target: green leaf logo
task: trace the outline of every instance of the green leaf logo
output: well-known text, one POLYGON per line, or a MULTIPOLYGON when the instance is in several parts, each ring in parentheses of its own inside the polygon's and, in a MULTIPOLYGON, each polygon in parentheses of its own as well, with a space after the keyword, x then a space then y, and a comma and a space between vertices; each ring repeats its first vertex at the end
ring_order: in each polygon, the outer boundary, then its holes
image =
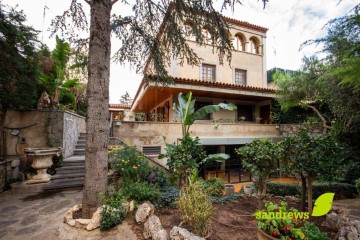
POLYGON ((314 208, 312 214, 312 216, 322 216, 328 213, 330 210, 332 206, 333 199, 335 194, 333 193, 324 193, 316 199, 314 208))

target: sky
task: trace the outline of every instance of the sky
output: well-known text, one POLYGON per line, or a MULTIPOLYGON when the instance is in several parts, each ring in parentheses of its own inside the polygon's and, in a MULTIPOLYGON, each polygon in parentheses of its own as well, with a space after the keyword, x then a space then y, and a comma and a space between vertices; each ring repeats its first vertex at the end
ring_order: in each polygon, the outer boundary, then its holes
MULTIPOLYGON (((264 10, 262 1, 252 0, 242 0, 243 5, 237 5, 234 12, 228 10, 223 12, 223 15, 243 21, 245 21, 268 28, 266 43, 267 47, 266 51, 267 65, 267 70, 276 67, 293 70, 299 69, 301 65, 301 59, 305 56, 310 56, 320 49, 320 46, 310 46, 299 51, 299 47, 304 41, 318 38, 325 35, 326 31, 322 28, 328 21, 334 18, 343 16, 347 13, 356 5, 357 1, 351 0, 306 0, 270 0, 264 10)), ((2 0, 3 4, 15 7, 17 4, 19 10, 23 10, 27 18, 27 24, 40 31, 39 38, 52 50, 55 46, 55 37, 50 38, 50 32, 48 31, 51 21, 56 15, 60 15, 63 11, 67 10, 71 0, 2 0), (46 9, 44 17, 44 8, 46 9)), ((112 62, 110 76, 110 103, 119 103, 120 98, 127 91, 133 99, 142 78, 142 74, 136 74, 136 71, 127 64, 121 65, 112 62)), ((123 15, 132 14, 130 6, 125 6, 119 1, 113 7, 113 13, 123 15)), ((120 45, 116 38, 112 36, 112 52, 114 53, 120 45)), ((85 10, 89 15, 89 9, 83 0, 78 0, 86 7, 85 10)))

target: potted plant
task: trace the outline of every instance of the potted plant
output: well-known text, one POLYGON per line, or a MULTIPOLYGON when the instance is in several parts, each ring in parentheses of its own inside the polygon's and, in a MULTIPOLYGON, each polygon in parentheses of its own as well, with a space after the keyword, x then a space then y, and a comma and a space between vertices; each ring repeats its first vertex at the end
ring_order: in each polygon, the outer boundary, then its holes
POLYGON ((245 195, 250 196, 252 195, 253 191, 253 185, 252 184, 248 184, 244 186, 244 191, 245 195))
POLYGON ((245 116, 242 116, 240 117, 239 118, 240 121, 245 121, 245 116))
POLYGON ((136 121, 144 121, 145 119, 145 113, 141 112, 139 112, 135 114, 135 117, 136 121))
POLYGON ((270 240, 279 239, 283 240, 298 239, 305 239, 305 235, 302 230, 301 226, 305 222, 293 216, 299 211, 293 208, 287 209, 287 203, 283 201, 280 204, 280 205, 269 202, 265 202, 265 211, 258 211, 253 215, 256 217, 257 231, 257 236, 258 240, 270 240), (293 213, 290 216, 289 213, 293 213))

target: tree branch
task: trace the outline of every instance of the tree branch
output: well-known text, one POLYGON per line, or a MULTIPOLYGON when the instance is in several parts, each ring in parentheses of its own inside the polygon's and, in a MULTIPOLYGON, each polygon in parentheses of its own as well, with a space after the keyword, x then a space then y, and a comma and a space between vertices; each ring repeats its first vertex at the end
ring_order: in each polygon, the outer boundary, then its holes
POLYGON ((322 115, 318 109, 313 106, 308 104, 303 104, 307 107, 311 109, 316 113, 323 123, 323 127, 327 129, 328 129, 332 128, 328 125, 327 126, 326 120, 323 115, 322 115))

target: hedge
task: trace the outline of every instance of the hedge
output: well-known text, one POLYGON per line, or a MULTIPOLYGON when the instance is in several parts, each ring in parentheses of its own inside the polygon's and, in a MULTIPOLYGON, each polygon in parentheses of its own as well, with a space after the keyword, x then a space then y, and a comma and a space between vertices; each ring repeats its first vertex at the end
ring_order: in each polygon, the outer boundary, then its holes
MULTIPOLYGON (((335 193, 335 199, 340 199, 344 197, 348 198, 353 196, 353 194, 356 194, 356 187, 353 185, 345 183, 327 183, 314 183, 312 187, 313 199, 317 198, 324 193, 331 192, 335 193)), ((267 193, 272 194, 278 196, 293 196, 301 194, 301 186, 295 184, 279 183, 274 182, 270 182, 266 184, 267 189, 267 193)))

